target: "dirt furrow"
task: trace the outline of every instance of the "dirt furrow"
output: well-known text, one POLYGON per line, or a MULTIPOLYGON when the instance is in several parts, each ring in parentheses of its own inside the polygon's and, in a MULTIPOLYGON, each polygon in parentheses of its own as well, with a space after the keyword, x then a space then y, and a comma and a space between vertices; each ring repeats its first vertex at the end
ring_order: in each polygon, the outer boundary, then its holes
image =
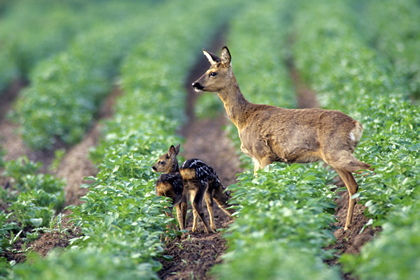
MULTIPOLYGON (((181 154, 185 159, 199 158, 215 169, 224 185, 228 186, 236 181, 236 175, 242 171, 238 155, 236 150, 223 127, 229 122, 225 112, 221 112, 217 118, 197 119, 195 115, 195 104, 199 96, 192 88, 191 84, 196 79, 208 68, 208 62, 204 56, 200 56, 195 65, 191 70, 185 84, 187 93, 186 100, 186 112, 188 121, 181 130, 180 133, 185 139, 185 143, 181 148, 181 154)), ((209 234, 203 233, 204 227, 200 223, 199 233, 194 233, 190 232, 185 237, 176 239, 167 244, 165 254, 172 256, 171 260, 160 260, 163 265, 163 269, 159 273, 160 279, 212 279, 208 273, 213 266, 222 261, 220 257, 225 250, 226 242, 220 233, 209 234)), ((216 205, 214 209, 217 228, 227 228, 231 221, 216 205)), ((216 37, 212 44, 211 49, 217 49, 222 47, 223 37, 216 37)), ((187 230, 191 230, 192 218, 190 212, 187 218, 187 230)))

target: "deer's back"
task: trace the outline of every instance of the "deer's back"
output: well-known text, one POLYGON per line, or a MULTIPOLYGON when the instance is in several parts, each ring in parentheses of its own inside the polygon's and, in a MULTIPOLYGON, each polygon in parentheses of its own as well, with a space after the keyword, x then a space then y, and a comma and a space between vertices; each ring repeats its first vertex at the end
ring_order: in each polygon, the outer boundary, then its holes
POLYGON ((185 161, 182 165, 180 169, 181 174, 185 181, 186 180, 207 180, 205 181, 214 180, 218 180, 218 177, 214 169, 201 160, 199 159, 193 158, 195 159, 190 159, 185 161))
POLYGON ((357 141, 352 141, 350 134, 355 128, 357 122, 350 117, 341 112, 337 111, 318 109, 286 109, 273 106, 252 104, 256 106, 249 113, 247 120, 238 129, 243 151, 252 157, 256 159, 269 156, 272 161, 290 162, 288 163, 298 162, 303 163, 317 161, 322 159, 320 150, 327 148, 326 145, 331 146, 344 146, 353 151, 357 141))

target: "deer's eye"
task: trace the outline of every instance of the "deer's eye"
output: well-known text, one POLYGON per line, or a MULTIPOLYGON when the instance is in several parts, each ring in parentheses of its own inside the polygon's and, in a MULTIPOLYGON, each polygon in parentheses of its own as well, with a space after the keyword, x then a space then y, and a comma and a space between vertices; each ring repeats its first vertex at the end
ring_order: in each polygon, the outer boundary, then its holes
POLYGON ((163 161, 159 161, 159 164, 162 165, 166 162, 163 161))
POLYGON ((214 76, 213 77, 217 75, 217 72, 212 72, 211 71, 210 76, 214 76))

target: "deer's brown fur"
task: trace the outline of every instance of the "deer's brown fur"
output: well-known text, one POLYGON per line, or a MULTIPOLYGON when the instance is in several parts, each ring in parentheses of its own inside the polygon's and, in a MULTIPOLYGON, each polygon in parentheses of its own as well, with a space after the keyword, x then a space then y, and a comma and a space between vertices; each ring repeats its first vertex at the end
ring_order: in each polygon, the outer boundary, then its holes
POLYGON ((322 160, 334 168, 345 183, 349 193, 349 206, 345 226, 346 230, 351 222, 354 208, 355 200, 351 198, 358 190, 358 186, 351 172, 363 169, 371 169, 371 165, 367 164, 356 159, 352 154, 362 135, 363 128, 359 122, 339 111, 319 109, 315 108, 309 109, 287 109, 270 105, 256 104, 247 101, 241 92, 231 66, 231 56, 227 47, 223 47, 220 57, 203 50, 210 63, 210 68, 192 85, 196 91, 217 92, 224 105, 227 115, 237 128, 241 142, 241 150, 253 159, 255 172, 274 162, 299 163, 308 163, 322 160))

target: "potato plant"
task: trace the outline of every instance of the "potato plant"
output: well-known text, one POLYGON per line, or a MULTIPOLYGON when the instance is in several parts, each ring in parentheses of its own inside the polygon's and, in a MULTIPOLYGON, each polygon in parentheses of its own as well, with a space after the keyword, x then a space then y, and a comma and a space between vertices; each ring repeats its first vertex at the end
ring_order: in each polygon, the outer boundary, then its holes
POLYGON ((119 5, 112 2, 114 1, 102 1, 101 5, 97 5, 97 1, 92 1, 76 3, 76 1, 62 1, 59 3, 48 0, 43 0, 35 1, 31 0, 29 1, 8 1, 5 5, 2 15, 2 23, 0 27, 0 66, 0 93, 14 80, 19 78, 24 79, 28 79, 31 72, 38 63, 56 54, 56 53, 66 49, 68 45, 79 33, 91 28, 96 25, 105 18, 109 20, 117 21, 122 20, 124 13, 122 8, 129 10, 133 8, 128 5, 119 5))
MULTIPOLYGON (((41 165, 30 161, 24 157, 17 160, 5 162, 4 171, 2 176, 9 178, 9 184, 7 188, 0 188, 0 200, 3 206, 8 207, 0 215, 0 254, 9 251, 14 250, 13 245, 18 241, 22 241, 26 244, 38 237, 38 231, 50 225, 50 222, 59 211, 63 208, 65 196, 64 193, 64 182, 50 175, 37 173, 41 165)), ((0 276, 6 276, 9 269, 10 265, 5 258, 0 257, 0 276)))
POLYGON ((371 43, 394 64, 400 74, 407 79, 409 92, 416 98, 420 98, 420 51, 420 27, 417 23, 417 19, 420 18, 420 8, 417 2, 413 0, 401 1, 396 2, 387 0, 388 1, 362 1, 363 11, 360 24, 361 30, 363 30, 369 41, 371 43))
MULTIPOLYGON (((373 163, 376 168, 375 172, 359 178, 360 189, 357 195, 362 203, 367 206, 368 216, 374 219, 374 224, 383 226, 383 232, 374 244, 385 243, 378 248, 374 245, 366 246, 360 257, 343 257, 349 271, 353 269, 361 279, 381 278, 386 279, 406 278, 406 267, 397 268, 391 275, 385 270, 381 270, 379 263, 384 264, 391 259, 399 258, 400 252, 390 242, 415 251, 419 250, 418 243, 411 241, 410 234, 406 237, 401 234, 395 234, 391 240, 388 236, 395 232, 394 222, 397 226, 398 217, 406 209, 415 209, 416 198, 413 194, 419 184, 419 160, 418 156, 419 140, 418 136, 420 116, 419 108, 410 102, 408 88, 399 67, 395 67, 378 54, 374 49, 369 48, 367 43, 356 31, 355 16, 346 2, 331 1, 323 5, 307 1, 296 17, 296 32, 299 36, 296 43, 295 52, 298 67, 312 87, 318 92, 323 106, 338 109, 350 114, 363 123, 365 130, 365 134, 357 151, 358 157, 365 162, 373 163)), ((407 218, 405 232, 416 227, 416 221, 407 218)), ((418 275, 418 271, 414 265, 408 275, 418 275)), ((418 258, 413 260, 407 252, 407 260, 416 262, 418 258)))
MULTIPOLYGON (((414 279, 419 273, 419 226, 417 214, 419 210, 419 110, 410 98, 416 90, 416 53, 412 50, 417 32, 409 19, 397 30, 389 30, 390 24, 381 15, 414 19, 418 8, 413 1, 403 3, 332 1, 264 1, 256 3, 209 1, 196 5, 183 0, 175 2, 167 1, 136 3, 128 0, 124 9, 111 1, 95 1, 91 27, 66 43, 63 51, 38 64, 37 60, 24 65, 38 65, 31 75, 32 84, 17 109, 29 143, 33 148, 51 148, 57 140, 73 144, 84 134, 101 102, 116 82, 124 93, 117 101, 114 119, 105 123, 102 142, 91 154, 100 170, 83 199, 85 203, 71 208, 73 222, 80 226, 84 235, 71 241, 72 245, 63 251, 53 251, 45 259, 30 253, 29 262, 13 266, 9 279, 157 279, 156 272, 162 267, 156 259, 165 254, 161 240, 180 233, 166 228, 175 221, 164 214, 168 201, 153 194, 157 175, 150 168, 158 156, 167 150, 169 145, 183 142, 175 133, 185 120, 184 111, 185 98, 184 81, 201 48, 207 49, 216 32, 224 32, 222 26, 229 25, 227 43, 232 53, 235 73, 246 98, 252 102, 270 104, 290 108, 295 106, 294 91, 285 62, 292 55, 305 82, 317 91, 322 107, 343 111, 361 122, 365 128, 365 134, 356 152, 358 158, 375 166, 375 172, 356 175, 360 188, 357 198, 368 207, 366 215, 384 229, 375 240, 364 247, 358 256, 344 255, 341 259, 344 269, 362 279, 414 279), (365 10, 361 14, 371 22, 362 32, 354 7, 365 10), (107 24, 97 18, 105 15, 114 19, 107 24), (373 15, 377 5, 386 7, 373 15), (138 12, 132 7, 143 7, 138 12)), ((239 175, 238 183, 228 187, 235 192, 231 203, 236 203, 237 217, 225 234, 229 247, 222 263, 214 268, 213 273, 219 279, 304 279, 340 279, 337 267, 328 267, 323 261, 335 253, 321 249, 335 240, 332 231, 335 195, 330 184, 336 173, 319 164, 301 165, 275 164, 255 175, 249 172, 239 175)), ((37 165, 26 161, 5 163, 8 176, 14 178, 17 189, 0 191, 1 199, 9 202, 13 211, 0 213, 0 253, 20 237, 21 225, 35 227, 44 224, 62 204, 62 183, 48 176, 36 176, 37 165), (33 187, 43 185, 42 191, 33 187)), ((0 79, 8 80, 19 72, 17 65, 6 58, 12 50, 1 45, 0 60, 6 72, 0 79)), ((220 100, 208 94, 199 103, 198 113, 205 117, 212 108, 221 109, 220 100)), ((0 278, 7 276, 10 263, 0 258, 0 278)), ((244 163, 251 170, 250 160, 244 156, 244 163)), ((70 1, 69 7, 78 7, 78 1, 70 1)))
POLYGON ((15 161, 7 161, 5 167, 4 176, 10 178, 10 189, 1 189, 1 196, 3 201, 11 206, 6 210, 11 214, 9 218, 13 221, 18 223, 21 228, 29 226, 34 227, 47 226, 50 220, 57 211, 61 210, 64 204, 64 181, 55 178, 51 175, 45 174, 38 174, 39 164, 30 161, 26 158, 22 158, 15 161))
MULTIPOLYGON (((118 270, 123 278, 131 278, 154 279, 161 265, 154 259, 163 254, 161 239, 166 236, 176 236, 176 232, 166 230, 167 224, 175 221, 166 217, 164 207, 168 205, 168 200, 155 195, 153 188, 158 175, 152 172, 151 166, 158 156, 166 150, 170 144, 180 143, 181 139, 176 136, 176 130, 184 120, 183 107, 185 93, 183 81, 195 57, 203 43, 209 41, 217 30, 218 25, 213 25, 210 34, 208 27, 214 20, 210 17, 202 17, 203 14, 217 15, 221 26, 235 5, 235 1, 226 6, 220 14, 220 2, 206 2, 198 7, 183 4, 179 2, 163 2, 156 13, 166 14, 165 25, 151 24, 148 31, 154 35, 141 42, 124 60, 120 75, 121 87, 125 94, 117 101, 114 119, 106 123, 103 141, 93 153, 99 168, 99 172, 84 199, 85 203, 72 208, 74 222, 82 229, 84 236, 73 241, 70 249, 59 256, 52 255, 46 259, 35 258, 31 265, 17 265, 12 274, 24 279, 40 274, 40 279, 54 279, 54 275, 46 274, 45 269, 54 267, 54 271, 66 271, 67 276, 73 279, 82 275, 90 275, 95 279, 102 279, 104 270, 108 269, 110 277, 118 270), (78 254, 87 258, 86 264, 79 262, 78 254), (70 264, 79 264, 70 271, 65 268, 70 264), (96 271, 89 272, 94 266, 96 271), (183 52, 171 51, 183 49, 183 52)), ((150 13, 150 21, 157 17, 150 13)))
POLYGON ((378 218, 382 218, 391 209, 399 204, 404 197, 409 197, 415 185, 416 164, 417 160, 416 153, 418 146, 418 129, 419 109, 408 102, 409 93, 404 83, 398 79, 399 75, 396 69, 376 55, 374 51, 369 49, 351 28, 352 22, 345 22, 342 15, 345 4, 335 4, 334 6, 322 7, 322 5, 309 6, 308 11, 317 8, 319 14, 324 15, 325 21, 318 20, 316 24, 311 25, 314 31, 306 27, 311 18, 309 13, 302 12, 297 24, 300 36, 295 49, 299 67, 319 94, 323 106, 336 108, 348 113, 363 123, 365 130, 365 135, 360 146, 357 150, 358 155, 363 161, 373 163, 376 167, 376 173, 364 178, 360 185, 362 189, 360 193, 361 201, 368 204, 369 211, 378 218), (308 41, 320 42, 311 46, 309 51, 308 41), (334 7, 336 12, 330 12, 334 7), (331 60, 331 56, 337 59, 331 60))
POLYGON ((413 195, 413 201, 409 204, 402 207, 398 211, 394 211, 389 214, 387 220, 383 225, 383 230, 378 237, 368 243, 363 247, 360 255, 344 255, 341 260, 347 272, 351 272, 362 279, 416 279, 420 272, 420 259, 418 254, 420 246, 420 239, 418 233, 420 229, 420 223, 418 218, 418 214, 420 210, 420 193, 418 187, 413 195))
POLYGON ((115 22, 103 22, 93 29, 80 34, 70 45, 67 51, 62 52, 40 63, 31 75, 32 85, 24 91, 17 105, 15 114, 18 118, 24 132, 23 137, 25 143, 34 149, 51 149, 58 142, 63 142, 67 144, 73 144, 81 140, 86 131, 91 124, 103 100, 111 91, 117 70, 122 59, 138 41, 144 39, 145 32, 154 21, 141 22, 136 11, 143 9, 145 13, 152 8, 148 5, 141 5, 128 14, 126 19, 115 22))

